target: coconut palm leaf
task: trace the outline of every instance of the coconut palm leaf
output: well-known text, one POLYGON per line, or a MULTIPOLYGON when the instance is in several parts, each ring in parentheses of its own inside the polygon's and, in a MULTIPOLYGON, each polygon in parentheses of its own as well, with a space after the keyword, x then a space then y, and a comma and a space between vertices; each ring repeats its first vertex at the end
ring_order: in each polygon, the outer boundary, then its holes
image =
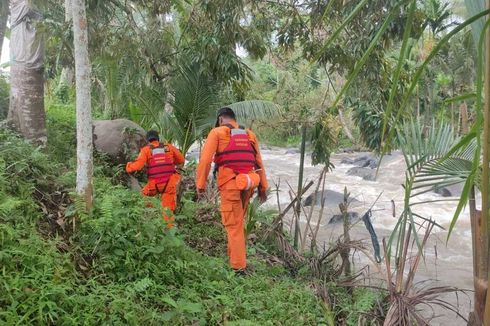
MULTIPOLYGON (((172 108, 171 112, 166 112, 162 109, 158 115, 153 114, 153 120, 158 122, 158 128, 165 139, 176 141, 185 155, 194 142, 203 137, 206 130, 213 127, 216 114, 216 109, 220 107, 218 99, 219 90, 217 83, 204 73, 199 65, 194 63, 189 65, 184 65, 178 68, 178 74, 170 83, 171 87, 169 103, 172 108)), ((252 100, 234 103, 227 106, 234 110, 239 121, 246 123, 256 119, 269 119, 278 115, 281 111, 277 105, 271 102, 256 100, 252 100)), ((150 109, 145 111, 152 112, 150 109)))
POLYGON ((460 142, 453 129, 449 124, 433 124, 426 138, 421 125, 412 121, 404 125, 403 130, 404 132, 397 135, 399 144, 402 150, 407 166, 407 172, 409 177, 413 179, 413 191, 410 196, 413 197, 434 189, 434 187, 442 187, 462 183, 468 178, 472 171, 473 161, 477 145, 476 141, 473 139, 465 146, 460 147, 456 151, 452 151, 455 145, 460 142))
POLYGON ((171 128, 176 140, 180 146, 183 153, 185 154, 193 143, 202 136, 203 131, 211 125, 210 117, 214 116, 214 110, 218 106, 218 102, 216 94, 218 94, 216 83, 209 78, 203 73, 198 64, 192 64, 179 67, 179 74, 172 82, 171 100, 169 101, 172 107, 172 118, 169 119, 167 126, 171 128))
POLYGON ((245 123, 251 122, 253 120, 263 120, 273 118, 277 116, 282 113, 282 109, 278 105, 274 103, 269 101, 259 100, 249 100, 247 101, 235 102, 235 103, 228 105, 235 113, 237 117, 238 121, 245 123))
MULTIPOLYGON (((483 0, 465 0, 465 3, 467 11, 470 17, 475 15, 485 10, 485 1, 483 0)), ((482 31, 483 31, 485 23, 485 20, 486 19, 482 18, 471 24, 475 44, 478 44, 480 37, 482 31)))

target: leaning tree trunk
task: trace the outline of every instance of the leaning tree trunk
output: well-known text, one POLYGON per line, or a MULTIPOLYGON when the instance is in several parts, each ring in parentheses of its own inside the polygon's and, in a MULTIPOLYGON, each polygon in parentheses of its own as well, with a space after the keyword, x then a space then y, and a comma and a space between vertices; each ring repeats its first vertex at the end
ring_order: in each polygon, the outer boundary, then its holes
POLYGON ((3 46, 3 42, 5 37, 6 28, 8 19, 9 11, 9 1, 7 0, 2 0, 0 4, 0 54, 1 56, 3 46))
MULTIPOLYGON (((62 95, 62 100, 68 100, 68 89, 74 85, 75 79, 75 72, 70 62, 69 64, 65 63, 61 71, 60 78, 56 92, 58 93, 58 96, 62 95)), ((73 0, 65 0, 65 22, 70 25, 73 20, 73 8, 71 4, 73 0)))
MULTIPOLYGON (((68 66, 64 66, 62 69, 61 73, 58 88, 64 87, 69 87, 73 86, 74 82, 74 71, 72 66, 68 66)), ((73 12, 72 1, 74 0, 65 0, 65 22, 70 24, 73 20, 73 12)))
POLYGON ((467 105, 465 101, 463 101, 460 106, 459 112, 460 117, 459 122, 459 135, 465 135, 469 130, 469 121, 467 105))
POLYGON ((76 94, 76 112, 77 134, 77 176, 76 180, 77 186, 77 192, 84 200, 86 204, 87 210, 91 210, 93 190, 92 185, 93 163, 93 149, 92 130, 91 107, 90 81, 91 71, 88 49, 88 32, 86 15, 85 0, 72 0, 71 3, 73 11, 74 51, 75 62, 76 94))
MULTIPOLYGON (((469 209, 471 226, 472 242, 473 264, 474 301, 474 310, 469 315, 467 326, 477 326, 482 325, 483 316, 485 307, 485 299, 487 288, 487 284, 483 261, 482 251, 481 226, 481 211, 477 210, 476 205, 476 187, 472 184, 469 196, 469 209)), ((467 107, 465 102, 463 102, 460 107, 462 120, 467 122, 459 124, 460 128, 460 135, 465 135, 469 132, 467 107)))
MULTIPOLYGON (((484 325, 490 325, 490 291, 488 291, 488 281, 490 277, 489 272, 489 251, 489 207, 489 192, 490 188, 489 181, 490 141, 490 57, 490 31, 488 28, 485 32, 485 81, 484 94, 485 102, 483 110, 484 110, 484 119, 482 147, 483 157, 482 157, 481 192, 482 199, 481 228, 481 241, 482 245, 481 252, 482 257, 481 266, 482 275, 486 281, 485 284, 486 290, 485 307, 483 319, 484 325)), ((490 0, 486 0, 486 9, 490 9, 490 0)), ((475 302, 475 306, 477 307, 483 303, 481 302, 475 302)))
POLYGON ((338 111, 339 120, 341 124, 345 134, 350 141, 351 141, 353 145, 357 145, 357 141, 356 140, 353 136, 351 131, 348 126, 343 113, 342 109, 339 106, 338 111))
POLYGON ((28 139, 40 143, 45 143, 47 139, 45 120, 44 101, 44 36, 41 29, 37 29, 37 25, 42 19, 42 14, 33 7, 32 1, 26 0, 11 0, 11 40, 10 44, 11 54, 10 80, 11 84, 11 94, 8 118, 16 129, 28 139))
POLYGON ((58 88, 67 87, 72 87, 74 83, 74 73, 73 68, 69 67, 63 67, 61 72, 60 77, 58 88))

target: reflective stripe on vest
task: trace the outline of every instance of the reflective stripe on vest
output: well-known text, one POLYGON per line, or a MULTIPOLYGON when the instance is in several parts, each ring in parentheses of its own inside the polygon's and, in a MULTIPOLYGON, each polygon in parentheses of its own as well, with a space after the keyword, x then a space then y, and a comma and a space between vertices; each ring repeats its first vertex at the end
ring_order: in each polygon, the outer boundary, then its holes
POLYGON ((173 156, 167 146, 161 144, 157 147, 152 146, 154 145, 150 145, 151 152, 152 154, 148 163, 147 170, 148 178, 154 180, 156 184, 162 184, 167 183, 170 178, 176 171, 173 156))
POLYGON ((231 169, 236 173, 248 173, 256 167, 256 153, 251 141, 246 130, 237 128, 231 128, 230 129, 230 141, 223 151, 215 154, 215 163, 219 166, 223 166, 231 169))

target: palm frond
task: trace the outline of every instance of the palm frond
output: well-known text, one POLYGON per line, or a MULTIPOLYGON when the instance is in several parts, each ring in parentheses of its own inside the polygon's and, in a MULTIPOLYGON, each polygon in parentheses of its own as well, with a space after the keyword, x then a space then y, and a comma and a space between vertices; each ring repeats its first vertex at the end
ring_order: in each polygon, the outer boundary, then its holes
MULTIPOLYGON (((485 10, 485 1, 483 0, 465 0, 465 3, 467 11, 470 17, 475 15, 485 10)), ((475 44, 478 44, 480 37, 482 31, 483 31, 485 23, 485 18, 482 18, 471 24, 475 44)))
POLYGON ((453 147, 461 140, 456 136, 452 127, 447 124, 433 125, 425 138, 422 127, 418 124, 414 122, 406 123, 403 128, 404 132, 398 134, 398 141, 403 153, 407 166, 407 172, 414 181, 412 190, 417 190, 410 195, 412 197, 431 190, 435 187, 442 187, 462 183, 467 179, 472 170, 472 163, 477 144, 474 140, 452 152, 453 147))
POLYGON ((259 100, 248 100, 246 101, 236 102, 228 105, 235 113, 237 117, 238 121, 245 123, 251 122, 253 120, 263 120, 273 118, 279 115, 282 111, 281 107, 274 103, 269 101, 259 100))
POLYGON ((214 111, 218 104, 216 83, 209 78, 203 73, 198 64, 192 64, 179 67, 179 75, 171 82, 172 90, 170 103, 172 107, 172 114, 176 123, 174 133, 177 137, 176 140, 179 144, 184 155, 192 144, 201 137, 203 131, 211 125, 211 121, 210 117, 214 116, 214 111))

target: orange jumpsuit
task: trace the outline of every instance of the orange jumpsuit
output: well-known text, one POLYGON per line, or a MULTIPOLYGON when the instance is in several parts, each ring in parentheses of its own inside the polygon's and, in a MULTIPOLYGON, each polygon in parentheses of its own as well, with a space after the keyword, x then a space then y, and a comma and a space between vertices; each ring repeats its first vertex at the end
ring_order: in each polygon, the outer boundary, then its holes
MULTIPOLYGON (((162 185, 156 185, 154 180, 150 178, 147 184, 142 190, 143 195, 148 196, 154 196, 162 192, 161 202, 164 209, 168 209, 173 213, 176 207, 177 186, 180 180, 180 174, 176 173, 172 175, 167 183, 162 185)), ((131 173, 142 169, 148 165, 152 154, 149 146, 145 146, 141 150, 136 160, 132 162, 128 162, 126 166, 126 172, 131 173)), ((179 165, 184 163, 185 159, 181 152, 177 148, 170 144, 165 144, 169 149, 174 161, 175 165, 179 165)), ((169 216, 164 212, 163 217, 165 224, 166 222, 168 228, 173 228, 175 219, 173 215, 169 216)), ((157 141, 152 141, 150 144, 157 147, 161 144, 157 141)))
MULTIPOLYGON (((246 244, 244 228, 244 223, 245 215, 253 189, 247 192, 242 195, 241 191, 236 187, 235 180, 236 175, 234 171, 221 165, 218 170, 217 182, 221 197, 221 204, 220 208, 222 219, 222 223, 225 227, 227 233, 228 245, 228 255, 230 260, 230 264, 233 269, 242 269, 246 268, 246 244)), ((230 140, 230 129, 224 125, 211 130, 203 147, 198 167, 197 166, 196 179, 197 189, 205 189, 213 158, 216 152, 222 152, 226 147, 230 140)), ((260 153, 259 144, 255 135, 249 129, 248 133, 251 141, 256 152, 256 159, 259 169, 258 173, 260 177, 260 190, 265 192, 268 188, 268 184, 262 159, 260 153)), ((230 124, 235 128, 238 128, 238 124, 234 122, 230 124)))

